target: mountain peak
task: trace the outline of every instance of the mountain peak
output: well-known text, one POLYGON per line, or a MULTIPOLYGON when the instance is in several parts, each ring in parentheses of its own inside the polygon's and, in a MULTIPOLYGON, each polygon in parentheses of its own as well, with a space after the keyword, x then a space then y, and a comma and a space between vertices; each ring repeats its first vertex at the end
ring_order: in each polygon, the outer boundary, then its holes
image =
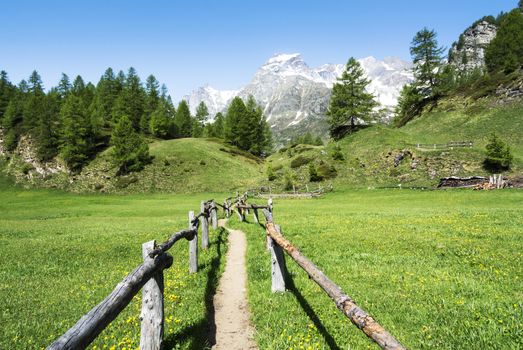
POLYGON ((277 53, 279 54, 275 54, 266 62, 266 66, 268 64, 280 64, 285 63, 291 61, 303 61, 303 59, 300 53, 294 53, 290 54, 282 53, 277 53))

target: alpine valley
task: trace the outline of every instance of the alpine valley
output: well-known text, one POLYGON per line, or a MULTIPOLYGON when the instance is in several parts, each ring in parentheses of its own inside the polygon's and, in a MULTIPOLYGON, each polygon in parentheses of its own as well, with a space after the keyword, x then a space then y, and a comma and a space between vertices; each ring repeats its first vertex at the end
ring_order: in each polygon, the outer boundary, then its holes
MULTIPOLYGON (((239 96, 245 99, 251 94, 264 109, 264 114, 272 129, 276 143, 281 143, 293 136, 301 134, 305 130, 312 131, 316 134, 326 136, 327 132, 326 113, 333 85, 344 70, 344 64, 327 64, 314 68, 310 68, 300 54, 276 54, 257 70, 249 84, 238 90, 218 90, 208 85, 201 87, 183 98, 188 101, 192 113, 194 114, 199 103, 203 101, 208 106, 211 121, 216 113, 225 111, 232 97, 239 96)), ((381 107, 379 112, 384 120, 388 121, 403 86, 413 80, 411 69, 411 63, 395 57, 388 57, 381 61, 372 56, 358 60, 362 66, 371 82, 369 89, 375 96, 381 107)))

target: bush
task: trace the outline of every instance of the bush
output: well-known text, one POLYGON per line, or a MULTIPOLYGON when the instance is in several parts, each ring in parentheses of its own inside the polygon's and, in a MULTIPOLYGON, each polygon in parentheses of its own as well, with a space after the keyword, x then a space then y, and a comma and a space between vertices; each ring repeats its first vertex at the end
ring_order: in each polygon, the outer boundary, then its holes
POLYGON ((310 158, 302 156, 299 156, 297 157, 291 161, 290 167, 294 169, 310 163, 312 160, 312 158, 310 158))
POLYGON ((331 179, 336 177, 337 176, 337 172, 336 168, 332 165, 330 165, 321 161, 318 167, 318 175, 324 179, 331 179))
POLYGON ((483 163, 486 170, 494 173, 510 169, 512 163, 513 157, 511 153, 510 149, 496 134, 492 134, 490 138, 489 142, 486 146, 486 158, 483 163))
POLYGON ((333 149, 331 155, 333 159, 333 160, 342 161, 345 159, 343 154, 341 150, 341 147, 337 144, 336 144, 333 149))
POLYGON ((267 176, 268 181, 273 181, 278 177, 275 174, 273 169, 271 165, 269 164, 267 168, 266 174, 267 176))
POLYGON ((316 167, 313 163, 310 163, 309 166, 309 180, 312 182, 319 182, 323 180, 323 177, 318 174, 316 167))
POLYGON ((284 176, 284 190, 291 191, 289 190, 293 190, 294 186, 294 175, 291 171, 287 171, 284 176))

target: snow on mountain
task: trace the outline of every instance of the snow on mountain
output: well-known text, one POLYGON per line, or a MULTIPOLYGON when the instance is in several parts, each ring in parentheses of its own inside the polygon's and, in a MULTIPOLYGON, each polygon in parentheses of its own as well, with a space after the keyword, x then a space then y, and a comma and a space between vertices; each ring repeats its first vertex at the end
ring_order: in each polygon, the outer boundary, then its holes
POLYGON ((232 90, 218 90, 208 85, 206 85, 195 90, 189 95, 185 96, 184 98, 188 103, 190 108, 191 114, 195 115, 197 107, 201 102, 205 103, 208 109, 209 113, 209 119, 213 120, 216 113, 221 112, 228 104, 231 99, 238 94, 238 91, 232 90))
MULTIPOLYGON (((265 115, 277 137, 288 133, 285 129, 291 129, 298 133, 307 128, 316 128, 318 133, 326 132, 326 125, 325 116, 333 85, 344 70, 344 64, 327 64, 314 68, 309 67, 299 53, 275 55, 257 70, 250 83, 238 91, 220 91, 208 86, 203 87, 193 92, 186 98, 193 112, 201 101, 205 102, 209 109, 211 120, 216 112, 223 111, 234 96, 245 98, 252 94, 262 107, 265 115)), ((413 80, 410 63, 394 57, 388 57, 380 61, 372 56, 358 60, 371 80, 369 91, 373 93, 382 106, 390 111, 395 105, 402 87, 413 80)))

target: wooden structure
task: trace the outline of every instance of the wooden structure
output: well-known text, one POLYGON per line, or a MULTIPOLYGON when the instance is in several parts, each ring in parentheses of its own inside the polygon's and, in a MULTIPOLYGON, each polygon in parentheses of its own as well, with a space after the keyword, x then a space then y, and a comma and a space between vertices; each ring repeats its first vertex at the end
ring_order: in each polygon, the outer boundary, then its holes
POLYGON ((281 233, 281 228, 273 222, 273 214, 267 210, 263 210, 266 220, 266 232, 270 242, 272 282, 271 287, 273 292, 285 292, 285 274, 286 270, 283 250, 308 274, 310 279, 314 280, 334 302, 339 310, 355 325, 374 341, 383 349, 392 350, 406 349, 369 314, 356 304, 354 300, 342 291, 343 290, 331 280, 311 261, 302 254, 292 243, 285 239, 281 233))
POLYGON ((73 349, 85 349, 120 313, 130 302, 137 293, 142 289, 142 307, 140 317, 141 321, 140 350, 160 350, 163 342, 164 308, 164 283, 163 270, 169 268, 173 262, 173 257, 166 252, 176 243, 183 238, 189 240, 189 273, 196 273, 198 269, 198 229, 200 225, 206 230, 204 241, 202 232, 202 246, 205 242, 204 250, 208 248, 208 220, 210 220, 213 228, 217 228, 217 208, 213 200, 201 203, 199 215, 195 215, 193 211, 189 211, 189 228, 178 232, 170 236, 168 240, 158 246, 154 240, 142 244, 142 254, 143 262, 124 278, 105 299, 83 316, 78 322, 46 348, 50 350, 73 349))
POLYGON ((489 181, 484 177, 480 176, 462 177, 450 176, 452 177, 441 178, 437 188, 471 188, 477 185, 489 181))

